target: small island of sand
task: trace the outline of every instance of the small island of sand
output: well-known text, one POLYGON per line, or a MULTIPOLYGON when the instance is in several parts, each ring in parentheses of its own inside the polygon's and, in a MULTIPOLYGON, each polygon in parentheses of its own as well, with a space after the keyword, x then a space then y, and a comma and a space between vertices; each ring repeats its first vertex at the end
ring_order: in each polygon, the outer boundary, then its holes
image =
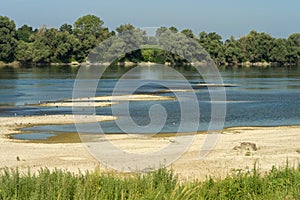
POLYGON ((32 106, 51 107, 104 107, 111 106, 118 103, 128 101, 161 101, 172 100, 176 99, 173 97, 163 96, 153 95, 137 94, 133 94, 131 95, 124 95, 108 96, 92 97, 78 98, 62 100, 63 101, 44 102, 37 104, 31 104, 32 106))

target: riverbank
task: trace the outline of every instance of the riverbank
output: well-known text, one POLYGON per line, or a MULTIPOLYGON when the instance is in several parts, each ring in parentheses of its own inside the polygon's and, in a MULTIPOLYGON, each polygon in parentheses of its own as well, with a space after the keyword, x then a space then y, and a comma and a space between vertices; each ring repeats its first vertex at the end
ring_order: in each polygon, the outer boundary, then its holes
MULTIPOLYGON (((200 160, 199 155, 202 145, 206 138, 206 134, 197 134, 193 143, 189 149, 185 152, 181 158, 168 167, 173 169, 176 174, 182 179, 188 180, 199 179, 204 179, 208 176, 212 176, 218 178, 241 171, 245 172, 252 169, 255 161, 262 172, 268 171, 274 166, 286 166, 287 159, 291 166, 298 165, 300 156, 300 126, 283 126, 281 127, 238 127, 225 129, 219 137, 218 142, 216 146, 205 159, 200 160)), ((90 155, 82 143, 71 143, 66 140, 65 143, 54 143, 50 144, 42 143, 31 143, 10 139, 6 136, 7 134, 20 133, 17 129, 21 127, 39 124, 71 123, 75 122, 71 115, 59 116, 27 117, 0 118, 0 156, 0 168, 18 168, 25 171, 29 168, 34 171, 44 167, 51 169, 59 168, 68 170, 74 172, 89 170, 94 170, 99 167, 102 170, 109 170, 101 164, 90 155)), ((107 138, 115 144, 125 150, 138 153, 141 152, 158 150, 171 142, 179 140, 165 136, 161 137, 153 137, 138 139, 124 135, 109 135, 107 138)), ((112 118, 108 116, 97 116, 97 120, 101 121, 106 120, 111 120, 112 118)))
MULTIPOLYGON (((99 65, 108 66, 112 64, 110 63, 80 63, 78 62, 66 63, 22 63, 15 61, 11 63, 5 63, 0 61, 0 67, 30 67, 51 66, 82 66, 99 65)), ((268 62, 257 62, 253 63, 249 62, 244 62, 242 63, 221 63, 223 64, 214 63, 212 63, 219 67, 222 66, 228 67, 230 66, 247 67, 284 67, 299 66, 299 63, 290 63, 268 62)), ((174 67, 185 66, 210 66, 213 64, 211 63, 205 63, 207 62, 199 63, 193 63, 189 64, 185 63, 186 64, 180 63, 169 63, 167 62, 163 64, 151 62, 119 62, 115 64, 118 66, 128 67, 139 66, 147 66, 162 65, 174 67)))

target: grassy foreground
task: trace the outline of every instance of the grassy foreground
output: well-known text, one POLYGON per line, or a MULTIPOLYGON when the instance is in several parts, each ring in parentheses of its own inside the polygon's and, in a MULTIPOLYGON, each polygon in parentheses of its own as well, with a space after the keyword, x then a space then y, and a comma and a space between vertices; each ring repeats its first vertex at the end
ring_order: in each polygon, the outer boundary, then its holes
POLYGON ((13 170, 5 169, 0 177, 0 199, 102 199, 185 199, 300 199, 300 167, 296 168, 291 168, 288 167, 280 169, 274 168, 262 177, 255 168, 251 173, 240 174, 217 181, 212 179, 202 182, 186 182, 180 183, 176 176, 170 171, 163 169, 150 173, 144 175, 120 176, 109 174, 102 174, 97 172, 75 175, 69 172, 59 170, 51 171, 47 169, 41 169, 37 175, 31 174, 20 174, 18 170, 13 170))

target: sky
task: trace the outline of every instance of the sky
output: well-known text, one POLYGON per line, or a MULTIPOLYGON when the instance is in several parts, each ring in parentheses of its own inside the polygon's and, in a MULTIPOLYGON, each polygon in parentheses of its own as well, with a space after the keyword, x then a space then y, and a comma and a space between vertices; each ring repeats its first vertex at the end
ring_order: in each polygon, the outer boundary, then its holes
POLYGON ((247 34, 252 30, 268 33, 275 37, 288 37, 291 33, 300 32, 300 0, 192 0, 91 0, 0 0, 0 16, 7 16, 16 22, 17 27, 27 24, 35 28, 45 25, 48 27, 54 27, 59 28, 63 23, 73 24, 80 17, 89 14, 93 14, 101 18, 109 29, 113 30, 121 24, 130 23, 137 27, 149 27, 174 26, 181 30, 187 28, 192 29, 196 36, 202 31, 211 32, 216 32, 226 39, 232 35, 237 38, 247 34))

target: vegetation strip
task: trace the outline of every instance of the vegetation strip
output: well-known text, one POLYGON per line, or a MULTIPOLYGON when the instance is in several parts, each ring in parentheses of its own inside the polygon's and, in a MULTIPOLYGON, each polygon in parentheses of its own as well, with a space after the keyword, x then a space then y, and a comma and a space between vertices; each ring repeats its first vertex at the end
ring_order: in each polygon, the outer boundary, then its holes
POLYGON ((284 168, 278 169, 274 167, 271 171, 262 176, 255 167, 251 172, 245 173, 238 173, 232 176, 228 176, 224 179, 218 180, 210 178, 203 182, 197 181, 190 182, 180 181, 172 172, 163 168, 157 171, 145 174, 117 174, 101 173, 98 171, 75 174, 66 171, 58 170, 41 169, 37 174, 22 174, 17 170, 4 169, 0 178, 0 199, 200 199, 300 199, 300 168, 291 168, 287 166, 284 168))
MULTIPOLYGON (((117 27, 115 31, 110 31, 108 28, 103 26, 104 22, 98 17, 94 15, 86 15, 76 20, 73 25, 68 24, 64 24, 59 28, 48 28, 45 26, 35 29, 25 24, 17 29, 14 21, 5 16, 0 16, 0 53, 0 65, 7 65, 7 63, 17 66, 18 62, 22 64, 53 64, 66 63, 76 65, 83 62, 92 49, 102 42, 110 37, 125 31, 133 30, 141 32, 139 40, 150 43, 153 38, 147 37, 143 31, 129 24, 124 24, 117 27)), ((268 34, 258 32, 253 30, 248 34, 237 39, 232 36, 228 39, 224 39, 218 34, 214 32, 208 33, 202 32, 197 35, 194 34, 191 29, 185 29, 180 32, 198 42, 206 50, 217 65, 245 65, 249 66, 254 65, 295 65, 300 63, 300 33, 291 34, 288 38, 275 38, 268 34)), ((138 50, 127 54, 122 58, 119 59, 118 63, 167 63, 173 65, 185 63, 177 56, 159 49, 156 45, 144 45, 142 50, 138 50)), ((155 34, 159 35, 163 31, 169 30, 175 33, 180 33, 176 27, 160 27, 155 34)))

